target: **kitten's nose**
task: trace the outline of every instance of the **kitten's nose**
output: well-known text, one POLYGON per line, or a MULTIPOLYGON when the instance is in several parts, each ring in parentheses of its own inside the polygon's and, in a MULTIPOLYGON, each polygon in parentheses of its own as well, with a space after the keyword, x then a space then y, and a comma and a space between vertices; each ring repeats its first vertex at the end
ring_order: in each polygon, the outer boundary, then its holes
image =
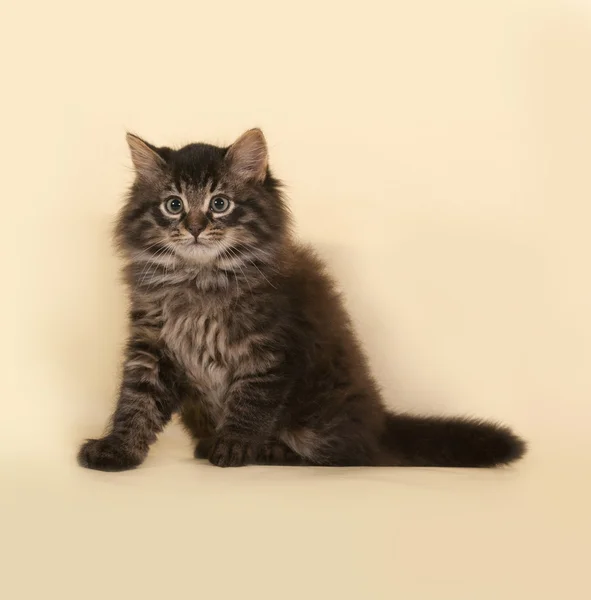
POLYGON ((201 233, 205 228, 207 224, 207 220, 204 215, 193 215, 192 216, 190 212, 187 218, 186 226, 189 231, 194 237, 196 241, 201 233))
POLYGON ((201 232, 205 229, 205 225, 203 224, 192 224, 194 225, 189 225, 188 229, 195 238, 196 242, 201 232))

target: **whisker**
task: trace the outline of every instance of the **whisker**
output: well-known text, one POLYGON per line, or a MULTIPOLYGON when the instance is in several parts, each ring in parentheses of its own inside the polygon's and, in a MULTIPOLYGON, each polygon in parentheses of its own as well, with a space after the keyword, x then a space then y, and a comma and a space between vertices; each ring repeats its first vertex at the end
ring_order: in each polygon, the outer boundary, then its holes
MULTIPOLYGON (((247 255, 243 255, 242 257, 253 265, 265 280, 275 289, 277 289, 275 285, 271 282, 261 270, 255 262, 247 255)), ((242 242, 237 242, 238 245, 249 249, 249 246, 242 242)), ((278 274, 281 272, 269 266, 270 270, 278 274)))
MULTIPOLYGON (((166 248, 167 252, 165 253, 163 257, 165 261, 168 261, 174 254, 174 246, 170 242, 166 244, 166 248)), ((168 274, 168 271, 170 264, 169 262, 165 262, 164 268, 165 268, 164 274, 164 278, 166 278, 168 274)), ((147 287, 150 288, 155 279, 156 268, 153 273, 152 277, 147 287)))
POLYGON ((261 275, 267 282, 269 285, 275 289, 277 289, 276 287, 266 276, 256 264, 253 260, 246 256, 244 258, 254 266, 261 275))
MULTIPOLYGON (((252 289, 250 282, 239 261, 237 266, 241 271, 246 281, 250 291, 251 297, 255 298, 254 297, 252 289)), ((225 250, 231 254, 229 255, 236 259, 240 259, 240 257, 238 254, 234 255, 229 247, 225 250)))
MULTIPOLYGON (((215 244, 221 251, 222 258, 232 258, 227 253, 227 249, 224 248, 220 241, 215 244)), ((236 272, 233 266, 230 265, 230 267, 234 276, 236 285, 237 292, 241 291, 237 276, 236 272)), ((236 294, 236 297, 232 306, 235 306, 238 301, 239 295, 240 294, 236 294)), ((226 275, 227 280, 229 286, 229 280, 226 275)))
POLYGON ((165 245, 164 247, 158 250, 144 268, 140 276, 141 280, 139 284, 140 288, 142 286, 149 272, 149 268, 153 265, 155 265, 158 258, 168 249, 165 245))
POLYGON ((133 253, 132 258, 136 260, 140 258, 149 250, 155 246, 164 242, 161 240, 157 240, 157 241, 151 244, 139 252, 133 253))
MULTIPOLYGON (((233 241, 233 245, 244 248, 248 250, 254 251, 254 256, 260 255, 261 257, 265 257, 271 259, 274 257, 267 251, 263 249, 255 247, 254 245, 249 244, 245 242, 237 241, 233 241)), ((269 269, 269 270, 279 274, 281 272, 273 267, 267 263, 266 265, 269 269)))

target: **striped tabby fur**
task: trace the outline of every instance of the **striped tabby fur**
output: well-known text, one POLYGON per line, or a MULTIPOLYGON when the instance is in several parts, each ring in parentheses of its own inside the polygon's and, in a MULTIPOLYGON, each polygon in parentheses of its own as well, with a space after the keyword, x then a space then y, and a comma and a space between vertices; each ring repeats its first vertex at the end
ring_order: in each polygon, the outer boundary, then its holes
POLYGON ((177 150, 157 148, 132 135, 127 136, 137 176, 118 221, 116 237, 126 261, 125 274, 131 297, 130 330, 119 397, 107 436, 84 443, 77 458, 82 466, 103 470, 122 470, 138 466, 172 415, 176 412, 197 442, 195 454, 223 467, 247 464, 441 466, 485 467, 508 463, 523 455, 525 444, 507 428, 489 423, 463 419, 425 418, 387 412, 341 300, 324 267, 311 250, 296 243, 290 233, 290 219, 278 182, 269 172, 266 142, 260 129, 246 131, 229 149, 196 143, 177 150))

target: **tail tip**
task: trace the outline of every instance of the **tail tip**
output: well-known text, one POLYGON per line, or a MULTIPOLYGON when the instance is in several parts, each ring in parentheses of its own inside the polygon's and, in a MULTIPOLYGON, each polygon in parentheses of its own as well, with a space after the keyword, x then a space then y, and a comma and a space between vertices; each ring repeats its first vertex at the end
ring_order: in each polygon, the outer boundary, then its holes
POLYGON ((497 439, 497 443, 493 454, 495 458, 492 466, 502 466, 511 464, 521 459, 526 454, 528 447, 527 442, 505 426, 498 426, 498 430, 501 435, 497 439))

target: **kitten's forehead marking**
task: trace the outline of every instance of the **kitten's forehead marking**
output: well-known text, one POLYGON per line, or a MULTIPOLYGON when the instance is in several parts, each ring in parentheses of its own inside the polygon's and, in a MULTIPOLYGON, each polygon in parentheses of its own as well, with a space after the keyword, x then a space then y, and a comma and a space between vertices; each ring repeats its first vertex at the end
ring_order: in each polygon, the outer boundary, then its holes
POLYGON ((182 181, 177 177, 175 177, 173 181, 175 187, 177 192, 180 194, 183 193, 182 185, 182 181))
POLYGON ((204 195, 208 198, 219 191, 219 180, 210 177, 204 184, 196 184, 182 180, 171 182, 168 188, 169 195, 183 195, 187 198, 191 196, 196 196, 198 197, 204 195))

